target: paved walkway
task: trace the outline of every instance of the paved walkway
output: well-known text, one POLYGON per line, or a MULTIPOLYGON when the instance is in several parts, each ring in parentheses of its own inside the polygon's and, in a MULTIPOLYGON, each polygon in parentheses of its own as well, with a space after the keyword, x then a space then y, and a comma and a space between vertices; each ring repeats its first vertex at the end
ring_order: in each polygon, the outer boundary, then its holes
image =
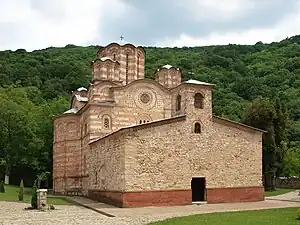
POLYGON ((0 201, 0 225, 27 225, 31 224, 38 225, 52 224, 57 225, 73 225, 77 224, 92 225, 96 224, 107 225, 143 225, 155 221, 162 220, 173 217, 183 216, 216 212, 240 211, 266 209, 275 208, 300 207, 300 202, 293 202, 273 200, 268 200, 260 202, 244 203, 217 204, 195 205, 168 207, 154 207, 132 208, 118 208, 101 203, 98 203, 91 200, 80 197, 71 197, 69 198, 86 206, 84 207, 73 205, 69 206, 66 205, 56 206, 56 210, 41 212, 33 210, 25 210, 23 209, 29 205, 24 203, 0 201), (115 217, 108 217, 102 213, 114 216, 115 217), (85 208, 86 207, 92 207, 95 209, 92 210, 85 208), (101 211, 101 213, 95 212, 96 210, 101 211))
POLYGON ((299 190, 295 190, 297 191, 288 192, 288 193, 276 196, 265 197, 267 198, 265 199, 272 200, 289 201, 294 202, 300 202, 299 190))
POLYGON ((219 212, 236 211, 255 210, 277 208, 296 207, 300 207, 300 202, 292 202, 275 200, 267 199, 264 201, 257 202, 237 203, 210 204, 196 205, 177 206, 151 207, 129 208, 120 208, 108 205, 103 203, 95 202, 92 200, 87 200, 82 197, 68 197, 69 199, 79 203, 80 205, 84 205, 88 208, 92 208, 96 211, 100 212, 106 215, 110 215, 112 217, 143 217, 151 215, 151 217, 162 217, 166 218, 183 215, 181 216, 206 213, 219 212))
POLYGON ((113 215, 117 217, 122 217, 126 216, 128 217, 141 216, 145 216, 149 215, 154 216, 162 216, 165 218, 177 216, 183 216, 195 214, 200 214, 216 212, 242 211, 251 210, 255 210, 277 208, 296 207, 300 207, 300 203, 292 202, 287 202, 271 200, 261 201, 263 202, 239 203, 232 203, 216 204, 194 205, 181 206, 165 207, 154 207, 132 208, 121 209, 119 208, 108 208, 102 209, 107 213, 113 215))

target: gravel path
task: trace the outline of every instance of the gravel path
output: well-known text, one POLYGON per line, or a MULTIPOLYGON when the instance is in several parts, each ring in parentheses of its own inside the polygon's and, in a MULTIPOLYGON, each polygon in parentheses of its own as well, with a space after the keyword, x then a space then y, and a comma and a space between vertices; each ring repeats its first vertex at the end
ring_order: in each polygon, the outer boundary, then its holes
POLYGON ((290 192, 280 195, 276 196, 274 196, 266 197, 266 199, 278 200, 287 201, 300 202, 299 190, 294 191, 290 192))
POLYGON ((30 206, 27 204, 15 202, 8 202, 0 201, 0 225, 40 225, 44 225, 49 224, 54 225, 72 225, 79 224, 90 225, 94 224, 109 225, 139 225, 144 224, 151 221, 150 219, 144 218, 141 220, 137 218, 132 219, 128 218, 116 217, 110 218, 85 208, 76 206, 56 206, 57 210, 42 212, 30 210, 24 210, 24 208, 30 206))
POLYGON ((0 225, 12 225, 16 224, 21 225, 26 225, 30 224, 35 225, 43 225, 47 224, 60 225, 73 225, 77 224, 90 225, 95 225, 99 224, 104 225, 143 225, 155 221, 173 217, 214 212, 218 212, 262 209, 273 208, 300 207, 300 203, 274 200, 268 200, 263 202, 242 203, 228 204, 211 204, 199 206, 195 205, 168 207, 156 207, 134 208, 121 209, 119 208, 105 208, 106 212, 117 217, 108 217, 89 209, 78 206, 70 206, 64 205, 56 206, 56 210, 42 212, 33 210, 24 210, 24 208, 29 206, 29 204, 14 202, 8 202, 0 201, 0 225))

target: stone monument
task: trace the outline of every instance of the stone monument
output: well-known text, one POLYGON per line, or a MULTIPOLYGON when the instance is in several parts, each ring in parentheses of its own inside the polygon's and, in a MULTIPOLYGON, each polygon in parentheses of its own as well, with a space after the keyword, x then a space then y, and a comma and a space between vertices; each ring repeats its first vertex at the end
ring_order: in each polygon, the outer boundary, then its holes
POLYGON ((47 189, 38 189, 37 192, 37 208, 40 210, 46 210, 47 208, 47 189))

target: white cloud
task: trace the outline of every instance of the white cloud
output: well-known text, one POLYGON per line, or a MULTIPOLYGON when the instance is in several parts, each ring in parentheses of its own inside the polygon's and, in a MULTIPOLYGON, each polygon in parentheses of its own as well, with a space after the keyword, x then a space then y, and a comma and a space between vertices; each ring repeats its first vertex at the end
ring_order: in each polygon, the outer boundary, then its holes
MULTIPOLYGON (((281 15, 286 13, 287 9, 282 14, 278 13, 278 6, 272 9, 272 0, 188 0, 184 1, 174 0, 168 9, 168 13, 155 14, 153 8, 159 7, 158 1, 153 1, 153 5, 142 4, 134 4, 127 0, 90 0, 86 1, 80 0, 0 0, 0 50, 24 48, 30 51, 51 46, 65 46, 66 44, 87 45, 92 43, 104 45, 112 41, 111 37, 119 38, 117 33, 123 33, 125 38, 134 36, 136 44, 146 45, 153 42, 153 38, 160 38, 156 45, 163 46, 190 46, 233 43, 242 44, 253 44, 258 41, 269 42, 278 40, 299 33, 300 15, 300 10, 296 13, 288 16, 276 24, 265 29, 259 28, 260 25, 266 26, 263 22, 259 24, 258 19, 252 17, 260 15, 268 16, 267 9, 272 16, 269 20, 274 22, 275 15, 281 15), (241 31, 234 31, 244 22, 249 26, 257 26, 252 29, 245 29, 241 31), (157 27, 162 27, 163 21, 167 21, 170 26, 162 32, 157 27), (221 26, 227 26, 231 23, 230 31, 221 33, 221 26), (183 14, 182 23, 177 26, 175 21, 183 14), (142 13, 153 12, 151 20, 142 13), (246 16, 251 21, 240 21, 246 16), (164 34, 173 34, 168 38, 164 38, 164 34), (179 5, 181 10, 175 12, 179 5), (258 9, 264 9, 263 13, 258 9), (205 26, 201 31, 201 25, 205 26), (212 29, 213 33, 207 33, 212 29), (182 24, 187 24, 184 28, 182 24), (195 28, 199 23, 199 28, 195 28), (217 25, 217 29, 212 26, 217 25)), ((300 4, 295 9, 300 8, 300 4)))
POLYGON ((38 5, 42 7, 34 7, 33 1, 27 0, 10 1, 0 0, 0 50, 9 48, 12 49, 25 48, 31 50, 53 46, 62 46, 69 44, 83 45, 99 36, 100 27, 105 15, 109 15, 112 17, 120 17, 127 9, 125 4, 118 0, 91 0, 87 1, 77 0, 58 0, 44 1, 38 5))
POLYGON ((230 21, 238 18, 244 14, 248 10, 252 9, 255 5, 253 0, 189 0, 185 1, 181 1, 177 2, 180 7, 188 12, 191 20, 200 21, 206 20, 215 21, 230 21))
POLYGON ((259 41, 261 41, 265 43, 269 43, 275 41, 279 41, 287 37, 299 34, 300 14, 300 2, 299 4, 299 10, 292 14, 289 14, 276 24, 268 28, 260 28, 255 29, 243 30, 239 32, 228 32, 220 33, 216 32, 212 33, 205 37, 194 37, 187 34, 183 33, 176 39, 167 37, 164 39, 157 42, 158 46, 180 47, 187 46, 200 46, 229 44, 254 44, 259 41))

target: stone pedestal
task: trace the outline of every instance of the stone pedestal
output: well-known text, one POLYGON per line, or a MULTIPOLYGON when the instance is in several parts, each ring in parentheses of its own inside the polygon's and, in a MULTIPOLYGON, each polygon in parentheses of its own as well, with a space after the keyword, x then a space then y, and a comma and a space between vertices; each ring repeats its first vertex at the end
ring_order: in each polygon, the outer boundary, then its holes
POLYGON ((37 205, 38 209, 42 210, 46 210, 47 208, 47 189, 38 189, 37 192, 37 205))

